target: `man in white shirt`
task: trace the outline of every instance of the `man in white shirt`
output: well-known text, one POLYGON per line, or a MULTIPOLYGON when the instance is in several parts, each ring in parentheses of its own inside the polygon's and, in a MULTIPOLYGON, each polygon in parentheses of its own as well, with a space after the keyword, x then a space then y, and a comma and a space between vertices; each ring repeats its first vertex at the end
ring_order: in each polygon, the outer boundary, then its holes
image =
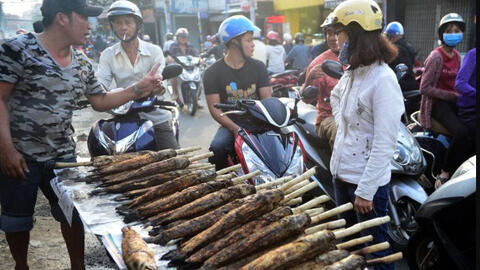
MULTIPOLYGON (((121 41, 103 51, 100 57, 97 75, 99 81, 108 88, 114 80, 117 87, 125 87, 134 83, 144 76, 157 63, 161 64, 158 70, 159 75, 165 66, 165 61, 162 49, 158 46, 144 41, 137 37, 143 22, 142 16, 137 6, 131 2, 125 0, 121 0, 113 3, 110 8, 107 15, 115 34, 121 41)), ((154 127, 157 150, 171 148, 179 148, 173 132, 170 121, 172 115, 169 111, 161 109, 156 109, 149 112, 139 112, 140 119, 152 120, 154 127)), ((156 92, 155 94, 164 94, 164 88, 160 93, 156 92)))
POLYGON ((265 43, 261 40, 261 37, 259 32, 256 32, 254 37, 254 41, 253 41, 255 45, 253 54, 252 58, 259 60, 265 64, 266 66, 267 62, 267 51, 265 43))

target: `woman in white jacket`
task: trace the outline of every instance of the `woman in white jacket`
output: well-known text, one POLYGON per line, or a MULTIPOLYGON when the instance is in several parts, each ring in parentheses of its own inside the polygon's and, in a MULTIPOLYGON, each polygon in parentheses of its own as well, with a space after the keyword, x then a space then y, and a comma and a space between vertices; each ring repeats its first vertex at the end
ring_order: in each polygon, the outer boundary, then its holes
MULTIPOLYGON (((386 63, 395 58, 397 54, 396 48, 385 38, 381 35, 383 14, 377 3, 372 0, 349 0, 342 3, 334 10, 332 20, 341 50, 339 57, 341 63, 349 66, 345 73, 331 93, 331 105, 337 127, 337 131, 330 166, 334 181, 336 204, 353 203, 355 212, 346 213, 341 217, 347 219, 347 226, 364 220, 387 215, 388 192, 391 174, 389 164, 394 153, 401 116, 404 111, 403 100, 400 87, 393 72, 386 63)), ((388 240, 387 225, 383 225, 363 232, 374 236, 374 244, 388 240)), ((393 264, 376 266, 375 269, 393 269, 393 264)), ((374 256, 384 256, 392 251, 375 253, 374 256)))

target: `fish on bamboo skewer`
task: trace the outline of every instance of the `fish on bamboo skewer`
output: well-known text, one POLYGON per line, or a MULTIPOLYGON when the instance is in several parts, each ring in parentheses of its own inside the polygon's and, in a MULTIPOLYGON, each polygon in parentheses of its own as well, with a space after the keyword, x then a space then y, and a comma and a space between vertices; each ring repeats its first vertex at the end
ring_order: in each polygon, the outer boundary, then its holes
MULTIPOLYGON (((182 176, 155 187, 150 191, 143 195, 132 200, 132 202, 127 206, 133 207, 152 201, 160 197, 170 195, 189 187, 208 182, 214 179, 216 175, 214 170, 205 170, 203 171, 196 171, 190 174, 182 176)), ((130 213, 125 216, 125 221, 129 222, 139 218, 139 211, 135 211, 130 213)), ((145 211, 143 216, 146 214, 145 211)), ((155 209, 149 208, 153 210, 155 209)))
POLYGON ((151 249, 147 245, 138 233, 133 229, 129 227, 123 227, 122 230, 122 242, 121 246, 122 250, 122 256, 129 270, 156 270, 158 269, 156 264, 154 255, 151 249))
POLYGON ((359 223, 356 224, 346 229, 333 232, 324 230, 313 234, 308 234, 299 238, 295 241, 282 246, 265 254, 246 265, 241 268, 243 270, 262 270, 267 269, 271 270, 276 269, 282 269, 295 263, 300 263, 314 258, 317 254, 321 254, 331 249, 334 249, 334 243, 335 239, 339 239, 360 232, 361 230, 389 222, 390 218, 386 215, 385 217, 377 218, 359 223))
POLYGON ((249 184, 242 184, 236 185, 206 195, 194 201, 172 210, 165 212, 163 212, 149 219, 151 221, 156 220, 158 224, 164 225, 178 220, 195 217, 218 207, 236 199, 245 197, 245 196, 253 194, 256 192, 255 188, 249 184))
POLYGON ((114 178, 109 178, 110 181, 119 182, 127 180, 134 178, 134 179, 150 175, 171 171, 184 169, 188 167, 192 162, 204 159, 213 156, 213 152, 208 153, 199 155, 190 158, 182 157, 175 157, 160 161, 148 164, 140 168, 121 173, 117 173, 118 176, 114 178))
POLYGON ((236 227, 241 225, 276 208, 284 196, 280 190, 267 190, 245 197, 245 203, 237 208, 233 209, 221 217, 218 221, 213 223, 210 227, 202 231, 185 242, 178 247, 178 254, 189 255, 210 242, 222 237, 232 230, 236 227))
POLYGON ((151 163, 160 161, 175 157, 178 155, 184 154, 202 149, 199 147, 189 147, 191 148, 173 149, 166 149, 152 152, 148 152, 142 155, 139 155, 129 159, 113 163, 106 166, 98 167, 96 171, 98 173, 104 175, 126 171, 139 168, 143 166, 151 163))
POLYGON ((382 257, 370 260, 366 260, 365 257, 359 255, 351 254, 347 257, 324 268, 321 270, 352 270, 363 269, 368 266, 373 266, 377 264, 387 264, 392 263, 403 258, 403 254, 401 252, 397 252, 397 253, 382 257))
POLYGON ((187 188, 172 194, 166 197, 160 198, 150 201, 145 206, 139 203, 133 206, 133 202, 124 206, 119 207, 118 210, 128 213, 127 209, 131 209, 130 214, 139 218, 144 216, 148 217, 183 205, 191 202, 205 195, 222 189, 244 181, 248 177, 252 177, 258 175, 260 171, 256 171, 243 176, 230 179, 233 175, 229 174, 217 176, 214 181, 206 182, 191 186, 187 188), (218 180, 219 178, 223 178, 223 180, 218 180))
POLYGON ((328 196, 320 196, 296 208, 287 207, 283 206, 276 209, 269 213, 267 213, 260 217, 248 223, 218 240, 209 244, 190 256, 186 261, 188 263, 200 263, 212 256, 224 248, 242 240, 264 227, 287 216, 304 212, 311 208, 330 200, 328 196))
MULTIPOLYGON (((321 196, 295 208, 284 206, 277 208, 271 212, 264 215, 254 220, 231 232, 224 237, 216 241, 209 244, 193 254, 186 260, 186 263, 198 263, 202 262, 226 247, 247 237, 261 228, 266 226, 287 216, 300 213, 308 210, 309 208, 314 207, 329 200, 329 196, 321 196)), ((184 258, 178 257, 177 260, 180 260, 184 258)))
POLYGON ((93 157, 91 159, 92 165, 95 167, 99 167, 106 166, 109 164, 114 163, 133 158, 137 156, 145 154, 154 151, 147 150, 143 150, 141 151, 124 153, 115 155, 104 155, 93 157))
POLYGON ((286 239, 302 233, 305 228, 311 224, 318 223, 321 219, 313 215, 311 219, 309 215, 303 213, 285 217, 280 220, 254 232, 237 242, 223 249, 209 258, 204 262, 203 269, 211 269, 219 266, 232 260, 244 257, 257 250, 279 242, 286 239))

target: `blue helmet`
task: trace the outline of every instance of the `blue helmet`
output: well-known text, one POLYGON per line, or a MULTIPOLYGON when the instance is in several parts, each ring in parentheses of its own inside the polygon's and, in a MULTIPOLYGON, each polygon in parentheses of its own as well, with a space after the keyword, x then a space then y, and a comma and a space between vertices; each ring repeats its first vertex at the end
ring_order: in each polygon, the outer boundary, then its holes
POLYGON ((390 22, 386 27, 384 31, 385 34, 389 36, 399 36, 404 35, 404 29, 401 23, 394 21, 395 22, 390 22))
POLYGON ((242 15, 234 15, 224 20, 221 24, 218 31, 218 35, 220 39, 223 43, 227 43, 234 38, 242 35, 248 32, 258 32, 262 31, 249 20, 249 19, 242 15))

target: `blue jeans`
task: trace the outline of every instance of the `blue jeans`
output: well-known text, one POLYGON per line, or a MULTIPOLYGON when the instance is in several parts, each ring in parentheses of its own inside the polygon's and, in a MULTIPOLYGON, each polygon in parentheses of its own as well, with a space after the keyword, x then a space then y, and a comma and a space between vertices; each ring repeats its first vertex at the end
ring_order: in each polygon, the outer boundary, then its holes
POLYGON ((227 159, 229 155, 233 155, 235 151, 234 150, 234 143, 235 139, 233 133, 228 129, 222 126, 218 129, 216 134, 210 146, 209 150, 213 152, 215 156, 210 157, 208 161, 216 166, 216 170, 219 170, 228 167, 228 161, 227 159))
MULTIPOLYGON (((351 226, 359 222, 379 217, 387 216, 387 210, 389 195, 389 184, 379 187, 373 198, 373 210, 366 214, 359 214, 351 210, 343 213, 338 216, 346 220, 347 226, 351 226)), ((351 184, 340 180, 333 178, 335 196, 337 205, 341 205, 350 202, 353 204, 356 196, 354 193, 358 185, 351 184)), ((388 240, 388 235, 387 233, 388 227, 387 223, 382 225, 373 227, 369 229, 364 230, 361 232, 362 236, 371 235, 373 236, 373 241, 369 244, 371 245, 383 242, 388 240)), ((374 258, 386 256, 392 254, 390 247, 389 249, 371 254, 374 258)), ((387 265, 381 264, 374 267, 375 270, 385 269, 394 270, 394 264, 392 263, 387 265)), ((355 236, 351 238, 359 237, 360 236, 355 236)))
MULTIPOLYGON (((24 180, 13 179, 6 176, 0 171, 0 202, 1 206, 0 225, 0 229, 6 232, 24 232, 29 231, 33 228, 34 220, 33 216, 39 187, 48 200, 51 208, 51 213, 55 220, 66 224, 67 220, 58 204, 58 199, 50 184, 50 180, 55 177, 53 169, 48 167, 45 162, 40 162, 25 160, 30 172, 26 175, 28 179, 24 180)), ((81 222, 77 210, 74 208, 73 217, 73 222, 81 222)), ((76 160, 67 160, 71 162, 76 160)))

